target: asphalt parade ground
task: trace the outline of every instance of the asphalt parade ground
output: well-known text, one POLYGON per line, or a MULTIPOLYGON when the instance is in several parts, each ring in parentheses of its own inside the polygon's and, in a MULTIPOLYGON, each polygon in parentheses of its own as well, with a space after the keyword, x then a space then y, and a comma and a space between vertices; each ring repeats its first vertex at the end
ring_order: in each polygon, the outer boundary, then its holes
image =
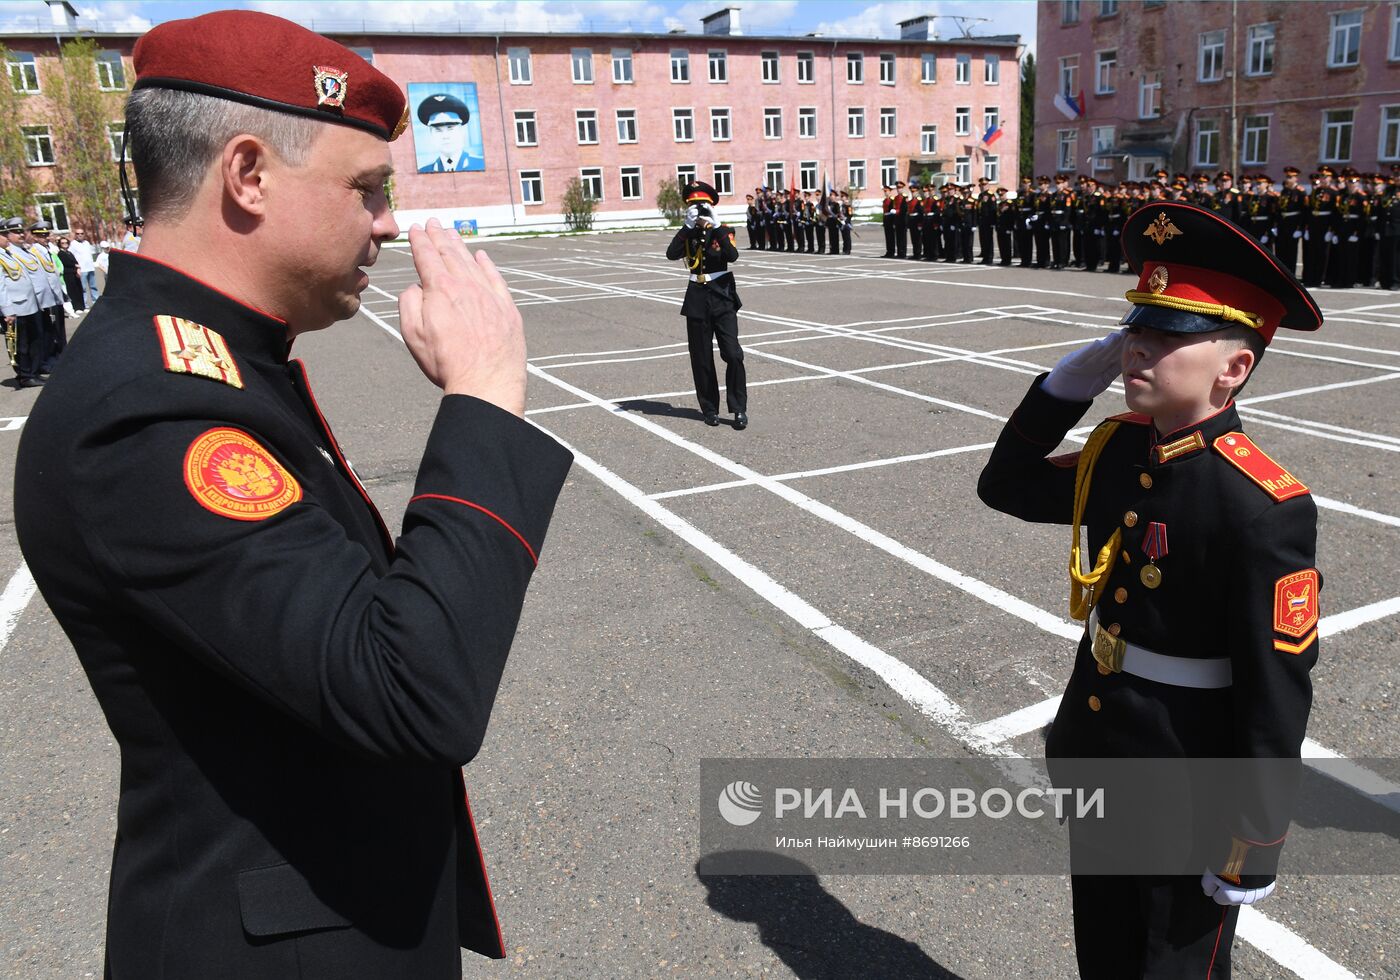
MULTIPOLYGON (((530 358, 528 417, 575 451, 481 755, 467 767, 467 781, 510 955, 505 964, 464 958, 468 977, 846 976, 995 978, 1074 976, 1068 878, 1042 875, 718 877, 699 871, 700 760, 709 757, 894 758, 1039 755, 1082 629, 1067 618, 1067 528, 1025 525, 982 506, 975 480, 1000 429, 1033 377, 1071 349, 1116 328, 1130 276, 883 259, 879 226, 863 226, 849 257, 743 251, 736 266, 749 388, 749 429, 704 426, 696 406, 679 307, 685 275, 663 256, 670 232, 483 241, 523 308, 530 358)), ((1252 439, 1311 488, 1319 509, 1322 649, 1305 757, 1351 760, 1330 783, 1340 813, 1400 809, 1400 449, 1400 293, 1317 290, 1327 322, 1317 335, 1280 331, 1239 408, 1252 439)), ((11 525, 13 456, 34 392, 1 390, 0 687, 0 959, 5 977, 100 977, 105 900, 117 794, 119 756, 80 667, 24 569, 11 525)), ((398 338, 396 295, 416 279, 407 249, 387 248, 374 269, 361 314, 295 345, 341 444, 392 528, 399 526, 437 400, 398 338)), ((1400 977, 1400 876, 1290 874, 1287 849, 1278 893, 1241 916, 1233 963, 1240 977, 1400 977)), ((1069 437, 1067 450, 1123 403, 1116 384, 1069 437)), ((256 580, 227 583, 256 597, 256 580)))

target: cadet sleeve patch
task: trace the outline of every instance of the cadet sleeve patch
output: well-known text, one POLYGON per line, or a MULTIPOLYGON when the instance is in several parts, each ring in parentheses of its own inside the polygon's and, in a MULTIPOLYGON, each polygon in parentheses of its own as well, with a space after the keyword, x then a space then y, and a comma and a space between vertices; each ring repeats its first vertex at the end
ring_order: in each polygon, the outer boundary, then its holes
POLYGON ((271 453, 249 435, 237 429, 220 427, 208 430, 195 439, 186 452, 184 462, 184 480, 191 493, 199 504, 213 513, 236 520, 255 521, 267 519, 302 499, 302 490, 297 480, 271 453))
POLYGON ((1234 432, 1218 437, 1213 444, 1214 449, 1278 502, 1309 493, 1308 488, 1299 481, 1259 448, 1242 432, 1234 432))
POLYGON ((1306 569, 1283 577, 1276 581, 1274 597, 1274 630, 1292 639, 1274 638, 1275 650, 1299 655, 1316 640, 1319 614, 1318 593, 1321 585, 1317 569, 1306 569))
POLYGON ((153 321, 162 346, 162 355, 166 371, 173 373, 185 373, 211 379, 240 389, 244 387, 239 370, 222 337, 216 331, 186 319, 167 315, 156 315, 153 321))

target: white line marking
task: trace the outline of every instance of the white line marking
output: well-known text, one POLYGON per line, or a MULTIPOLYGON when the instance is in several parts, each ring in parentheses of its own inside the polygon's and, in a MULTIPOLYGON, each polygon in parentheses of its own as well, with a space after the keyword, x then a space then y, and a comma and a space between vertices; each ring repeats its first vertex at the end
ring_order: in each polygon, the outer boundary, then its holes
POLYGON ((1308 980, 1360 980, 1356 975, 1325 955, 1286 927, 1270 919, 1252 906, 1242 906, 1236 928, 1236 935, 1250 943, 1285 968, 1308 980))
POLYGON ((1379 601, 1344 612, 1322 617, 1318 625, 1319 636, 1324 638, 1332 636, 1381 619, 1400 613, 1400 596, 1379 601))
POLYGON ((1400 517, 1364 509, 1343 502, 1313 494, 1313 501, 1321 508, 1329 509, 1368 519, 1393 526, 1400 527, 1400 517))
POLYGON ((0 417, 0 432, 19 430, 27 420, 27 415, 20 417, 0 417))
POLYGON ((975 726, 973 730, 978 736, 997 745, 1044 727, 1052 722, 1062 699, 1061 694, 975 726))
POLYGON ((3 650, 17 625, 20 617, 36 590, 36 583, 26 563, 22 562, 10 579, 0 597, 0 650, 3 650))

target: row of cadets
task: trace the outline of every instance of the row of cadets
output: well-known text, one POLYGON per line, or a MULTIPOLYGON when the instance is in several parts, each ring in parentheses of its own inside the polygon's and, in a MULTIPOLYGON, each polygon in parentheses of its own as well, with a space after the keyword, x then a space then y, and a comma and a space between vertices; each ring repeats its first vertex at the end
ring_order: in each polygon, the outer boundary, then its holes
POLYGON ((762 185, 746 196, 746 228, 749 249, 815 254, 851 254, 853 207, 848 191, 837 192, 828 185, 826 192, 788 190, 775 192, 762 185))

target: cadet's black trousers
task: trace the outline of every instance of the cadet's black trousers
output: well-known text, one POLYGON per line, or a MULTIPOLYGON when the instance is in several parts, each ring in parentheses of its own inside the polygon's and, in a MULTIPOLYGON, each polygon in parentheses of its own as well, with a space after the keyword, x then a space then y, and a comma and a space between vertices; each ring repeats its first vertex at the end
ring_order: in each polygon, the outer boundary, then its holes
POLYGON ((895 257, 895 230, 893 221, 887 214, 882 222, 886 250, 883 257, 895 257))
POLYGON ((65 351, 67 340, 65 310, 59 305, 42 310, 44 338, 39 356, 41 369, 45 373, 50 373, 58 358, 65 351))
POLYGON ((746 376, 743 360, 743 354, 738 338, 737 314, 733 311, 716 313, 704 318, 686 316, 689 353, 697 397, 702 412, 719 413, 718 383, 713 356, 713 341, 717 341, 721 358, 726 365, 725 383, 727 408, 731 413, 746 412, 746 376))
POLYGON ((13 328, 15 335, 15 370, 17 378, 24 380, 36 378, 39 374, 46 355, 47 334, 42 312, 16 316, 13 328))
POLYGON ((1127 977, 1166 980, 1188 977, 1203 980, 1229 980, 1230 958, 1239 907, 1218 905, 1203 893, 1198 876, 1151 877, 1071 875, 1077 962, 1082 980, 1120 980, 1127 977))

